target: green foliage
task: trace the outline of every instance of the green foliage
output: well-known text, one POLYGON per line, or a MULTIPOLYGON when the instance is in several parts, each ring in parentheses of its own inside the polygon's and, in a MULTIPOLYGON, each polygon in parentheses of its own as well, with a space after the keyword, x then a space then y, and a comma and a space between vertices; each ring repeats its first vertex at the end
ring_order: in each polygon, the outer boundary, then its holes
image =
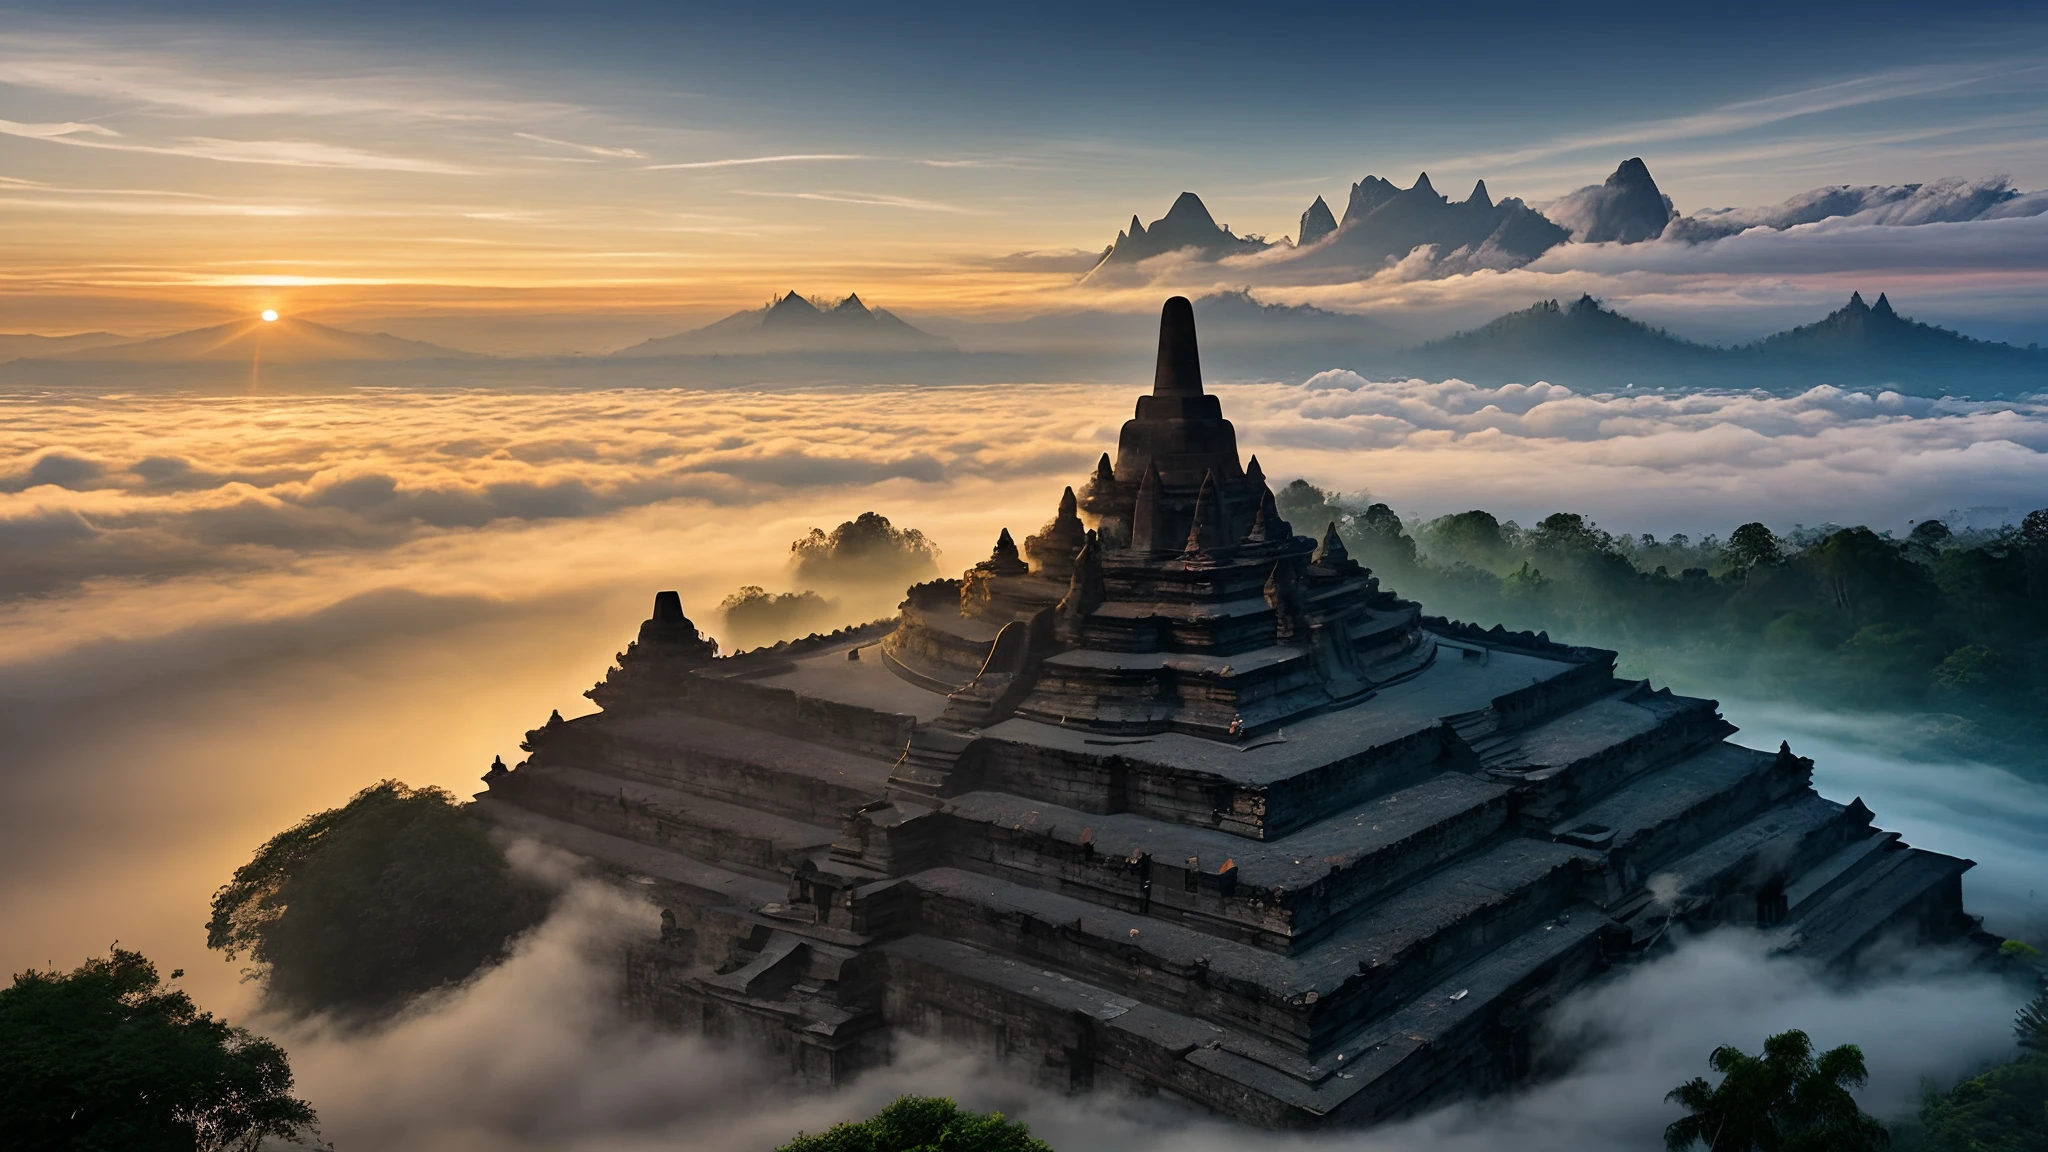
POLYGON ((1740 526, 1731 533, 1727 547, 1731 563, 1735 568, 1745 570, 1758 565, 1775 565, 1783 560, 1782 547, 1773 533, 1762 523, 1753 522, 1740 526))
POLYGON ((938 549, 919 529, 897 529, 886 517, 868 510, 828 532, 815 528, 790 546, 798 580, 820 583, 906 583, 925 579, 937 572, 938 549))
MULTIPOLYGON (((2019 1011, 2016 1016, 2014 1026, 2017 1041, 2022 1049, 2043 1056, 2048 1056, 2048 992, 2044 992, 2019 1011)), ((2033 956, 2039 956, 2039 951, 2033 951, 2033 956)))
POLYGON ((1342 529, 1351 524, 1358 512, 1340 493, 1325 490, 1302 479, 1294 479, 1275 493, 1275 504, 1282 517, 1292 524, 1296 533, 1319 539, 1328 524, 1335 523, 1342 529))
POLYGON ((2002 760, 2023 771, 2040 772, 2035 750, 2048 736, 2048 509, 2029 514, 2018 530, 1960 533, 1929 520, 1903 542, 1861 527, 1830 526, 1780 535, 1754 521, 1737 527, 1726 539, 1615 535, 1579 513, 1555 512, 1527 530, 1478 509, 1407 525, 1382 504, 1360 509, 1306 481, 1294 481, 1275 496, 1299 532, 1313 535, 1334 518, 1356 558, 1373 568, 1385 586, 1422 603, 1431 614, 1514 630, 1543 631, 1559 641, 1617 649, 1634 675, 1654 675, 1682 690, 1717 696, 1746 690, 1808 705, 1916 716, 1953 751, 2002 760))
POLYGON ((511 873, 502 852, 447 792, 433 788, 415 789, 388 779, 357 794, 347 805, 311 816, 267 842, 214 896, 207 945, 233 958, 244 951, 265 968, 269 995, 288 1008, 361 1016, 388 1012, 416 994, 459 980, 502 957, 511 939, 544 916, 548 900, 541 890, 511 873))
POLYGON ((1917 1120, 1901 1126, 1897 1146, 1900 1152, 2048 1152, 2048 1056, 2040 1054, 2002 1065, 1960 1083, 1948 1092, 1925 1093, 1917 1120))
POLYGON ((1889 1134, 1881 1123, 1861 1111, 1849 1090, 1868 1079, 1862 1054, 1855 1045, 1843 1045, 1816 1056, 1808 1036, 1793 1029, 1768 1038, 1759 1057, 1730 1046, 1713 1050, 1708 1063, 1723 1076, 1718 1086, 1698 1077, 1674 1089, 1666 1098, 1686 1108, 1688 1115, 1666 1127, 1665 1140, 1668 1152, 1680 1152, 1698 1143, 1713 1152, 1880 1152, 1890 1146, 1889 1134))
POLYGON ((31 970, 15 976, 11 987, 0 992, 0 1132, 9 1148, 101 1150, 127 1152, 188 1152, 193 1149, 253 1149, 266 1138, 295 1141, 309 1135, 316 1116, 307 1104, 288 1095, 294 1081, 284 1051, 275 1044, 197 1010, 187 993, 163 984, 154 965, 140 954, 115 948, 108 959, 90 959, 69 974, 31 970))
POLYGON ((1001 1113, 982 1114, 961 1110, 950 1098, 905 1096, 890 1104, 868 1120, 844 1122, 819 1135, 800 1135, 777 1152, 1053 1152, 1049 1145, 1031 1137, 1025 1124, 1006 1120, 1001 1113))

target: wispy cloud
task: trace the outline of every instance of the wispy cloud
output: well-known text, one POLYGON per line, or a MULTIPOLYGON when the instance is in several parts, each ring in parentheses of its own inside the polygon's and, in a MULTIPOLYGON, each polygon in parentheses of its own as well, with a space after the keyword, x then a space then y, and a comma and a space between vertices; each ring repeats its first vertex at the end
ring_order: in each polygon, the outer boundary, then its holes
POLYGON ((646 159, 648 154, 632 148, 619 148, 579 143, 527 132, 514 132, 514 137, 534 142, 585 152, 594 156, 629 159, 646 159))
POLYGON ((1728 103, 1700 112, 1654 120, 1619 124, 1588 131, 1555 136, 1520 148, 1451 158, 1437 162, 1443 167, 1458 169, 1515 166, 1598 149, 1714 138, 1771 126, 1790 120, 1874 104, 1942 94, 1993 81, 2048 76, 2048 66, 2003 61, 1983 64, 1894 68, 1773 95, 1728 103))
POLYGON ((827 191, 804 192, 743 191, 742 195, 761 197, 804 200, 857 205, 889 207, 913 210, 968 215, 983 214, 971 209, 935 201, 886 194, 827 191))
POLYGON ((66 137, 82 134, 115 137, 121 136, 119 132, 101 125, 75 122, 47 123, 24 123, 0 118, 0 134, 39 139, 61 140, 66 137))
POLYGON ((481 87, 464 90, 440 80, 366 68, 359 62, 312 52, 296 43, 290 56, 297 71, 290 75, 251 75, 244 57, 232 71, 212 66, 206 57, 219 52, 218 42, 178 41, 147 47, 106 38, 36 35, 0 35, 0 84, 71 96, 117 101, 163 111, 223 117, 281 116, 368 117, 392 121, 528 121, 582 111, 564 103, 508 99, 481 87))
MULTIPOLYGON (((0 121, 0 132, 80 148, 194 158, 232 163, 462 175, 476 174, 478 170, 443 161, 375 152, 350 146, 303 140, 239 140, 197 136, 159 144, 142 143, 107 129, 92 134, 27 131, 15 132, 12 121, 0 121), (97 137, 118 137, 118 142, 97 137)), ((67 126, 19 125, 24 128, 61 127, 67 126)))
POLYGON ((711 169, 754 165, 805 162, 854 161, 872 158, 861 154, 783 154, 777 155, 646 165, 645 171, 711 169))

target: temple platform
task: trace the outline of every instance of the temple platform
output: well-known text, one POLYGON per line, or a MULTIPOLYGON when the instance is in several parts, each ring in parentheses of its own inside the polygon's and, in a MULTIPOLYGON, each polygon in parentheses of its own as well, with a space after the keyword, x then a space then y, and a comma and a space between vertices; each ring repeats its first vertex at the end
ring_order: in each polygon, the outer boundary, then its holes
POLYGON ((1117 444, 1021 549, 1004 529, 986 562, 908 590, 898 619, 723 657, 668 592, 591 696, 601 711, 528 731, 517 767, 493 769, 478 809, 504 831, 573 852, 661 908, 661 933, 625 949, 627 1000, 644 1018, 750 1044, 803 1083, 836 1084, 889 1060, 898 1038, 915 1034, 971 1047, 1059 1090, 1165 1092, 1251 1124, 1285 1129, 1370 1124, 1510 1085, 1528 1073, 1531 1038, 1550 1005, 1608 971, 1704 928, 1753 930, 1778 950, 1846 970, 1872 954, 1970 938, 1959 879, 1971 862, 1906 846, 1865 807, 1816 795, 1807 758, 1741 746, 1715 704, 1615 676, 1616 653, 1427 616, 1350 557, 1340 524, 1302 535, 1282 519, 1257 457, 1240 463, 1234 430, 1201 386, 1189 304, 1176 299, 1163 316, 1158 374, 1117 444))

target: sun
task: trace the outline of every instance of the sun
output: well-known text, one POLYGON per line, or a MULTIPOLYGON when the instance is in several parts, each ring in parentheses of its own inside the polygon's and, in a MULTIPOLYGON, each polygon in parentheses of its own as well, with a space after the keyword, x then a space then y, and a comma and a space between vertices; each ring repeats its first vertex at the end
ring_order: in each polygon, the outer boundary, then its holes
POLYGON ((261 319, 266 322, 276 322, 279 318, 279 313, 273 309, 267 309, 261 312, 261 319))

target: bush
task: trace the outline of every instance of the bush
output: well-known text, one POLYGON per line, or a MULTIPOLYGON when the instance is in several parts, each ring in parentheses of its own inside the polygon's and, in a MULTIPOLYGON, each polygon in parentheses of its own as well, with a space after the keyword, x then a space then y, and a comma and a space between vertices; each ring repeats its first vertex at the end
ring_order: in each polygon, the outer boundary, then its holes
POLYGON ((309 1134, 317 1117, 307 1104, 288 1095, 293 1079, 285 1053, 278 1045, 198 1011, 186 992, 164 986, 153 964, 140 954, 116 948, 108 959, 91 959, 69 974, 24 972, 0 996, 0 1130, 8 1147, 23 1149, 120 1149, 126 1152, 189 1152, 193 1149, 254 1149, 267 1137, 295 1142, 309 1134))
POLYGON ((360 792, 343 807, 313 815, 270 840, 214 896, 207 943, 232 958, 245 951, 264 968, 267 993, 285 1008, 360 1016, 386 1013, 419 993, 462 979, 504 955, 511 940, 545 915, 548 899, 538 886, 513 875, 500 849, 447 792, 387 780, 360 792))
POLYGON ((903 1096, 868 1120, 844 1122, 819 1135, 800 1135, 777 1152, 1053 1152, 1049 1145, 1030 1136, 1027 1125, 1006 1120, 1001 1113, 981 1114, 962 1110, 948 1098, 903 1096))
POLYGON ((919 529, 896 529, 886 517, 870 510, 828 532, 815 528, 790 546, 797 580, 812 584, 878 584, 905 585, 936 575, 938 549, 919 529))

